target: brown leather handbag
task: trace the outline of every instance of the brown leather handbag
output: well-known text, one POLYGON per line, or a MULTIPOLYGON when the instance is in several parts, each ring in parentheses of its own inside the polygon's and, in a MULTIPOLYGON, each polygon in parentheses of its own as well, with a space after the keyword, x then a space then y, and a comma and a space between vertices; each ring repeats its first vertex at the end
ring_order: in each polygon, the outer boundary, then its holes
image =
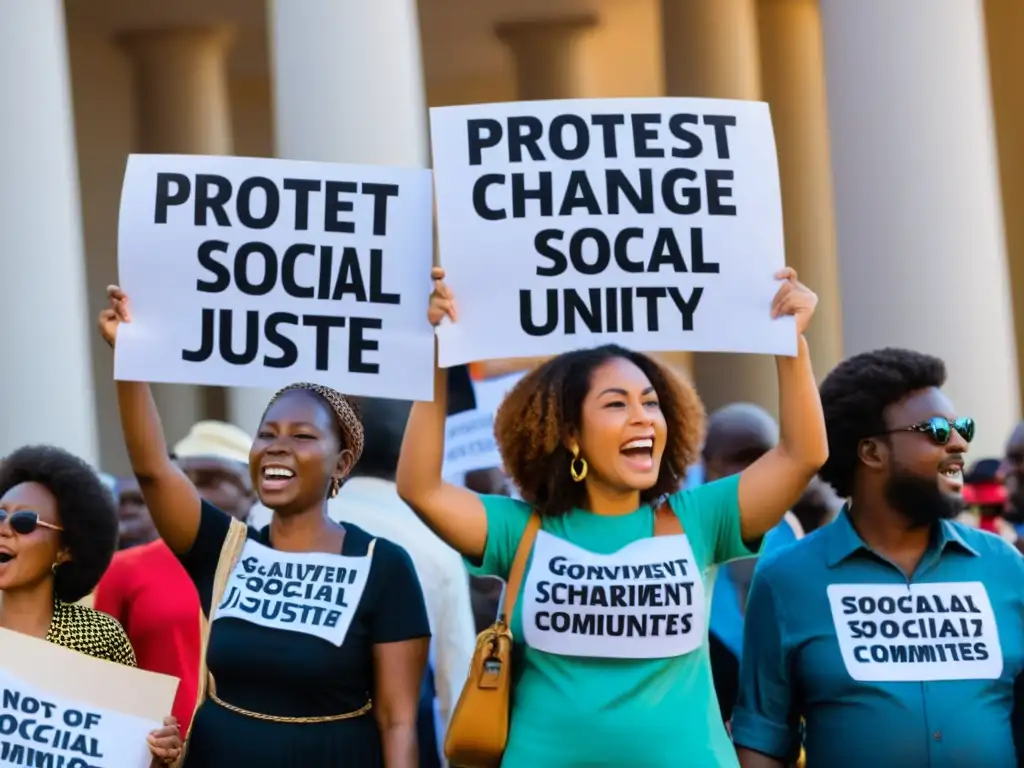
POLYGON ((519 543, 509 574, 496 623, 479 634, 467 679, 450 719, 444 745, 445 754, 450 764, 462 768, 498 768, 508 740, 512 678, 512 656, 513 638, 509 627, 530 551, 541 522, 539 515, 535 511, 530 517, 519 543))
MULTIPOLYGON (((459 768, 498 768, 501 763, 509 735, 513 638, 509 627, 530 551, 541 523, 539 515, 533 512, 518 546, 505 589, 503 604, 496 622, 478 636, 469 674, 450 720, 444 746, 445 754, 450 764, 459 768)), ((683 534, 680 520, 665 500, 655 511, 654 536, 683 534)))

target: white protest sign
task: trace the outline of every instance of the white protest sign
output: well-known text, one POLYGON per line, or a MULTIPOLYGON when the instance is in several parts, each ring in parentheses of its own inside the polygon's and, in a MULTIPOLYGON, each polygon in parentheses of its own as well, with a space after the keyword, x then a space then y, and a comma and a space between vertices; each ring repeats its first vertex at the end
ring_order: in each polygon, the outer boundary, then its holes
POLYGON ((303 633, 324 639, 336 646, 343 643, 365 588, 372 561, 372 547, 366 556, 346 556, 323 553, 293 553, 277 551, 251 539, 246 544, 229 580, 225 595, 214 616, 214 621, 229 618, 234 618, 271 629, 303 633))
POLYGON ((538 532, 523 594, 524 641, 534 649, 565 656, 638 659, 675 657, 698 649, 704 641, 706 617, 704 586, 689 540, 685 535, 661 536, 637 540, 609 556, 592 553, 544 531, 538 532))
POLYGON ((431 172, 425 170, 214 156, 131 155, 126 171, 119 218, 119 280, 131 302, 132 322, 119 327, 115 363, 116 379, 226 386, 279 387, 299 380, 321 383, 352 394, 425 401, 433 398, 434 334, 426 318, 433 255, 431 172))
POLYGON ((440 365, 447 366, 492 358, 548 355, 611 342, 644 351, 678 350, 797 354, 794 319, 770 319, 771 302, 779 286, 773 276, 785 263, 779 178, 772 125, 767 103, 729 100, 669 98, 543 101, 434 108, 430 111, 440 259, 459 306, 459 321, 438 327, 440 365))
POLYGON ((854 584, 831 584, 827 591, 838 641, 846 669, 854 680, 869 682, 906 682, 997 679, 1002 675, 1003 657, 995 617, 984 584, 980 582, 950 582, 901 585, 854 584))
POLYGON ((443 476, 452 479, 472 471, 502 466, 502 460, 494 435, 494 422, 497 410, 507 393, 526 375, 525 371, 473 382, 476 408, 462 412, 448 416, 446 423, 445 452, 443 464, 443 476))
POLYGON ((8 670, 0 670, 0 687, 3 693, 0 703, 0 764, 62 768, 149 768, 153 759, 147 741, 148 734, 162 726, 162 721, 152 721, 91 706, 83 702, 66 699, 37 689, 21 680, 8 670))
POLYGON ((95 658, 40 639, 0 629, 0 658, 5 666, 0 669, 0 764, 65 768, 148 768, 152 758, 147 741, 148 733, 162 726, 162 719, 170 713, 178 683, 177 679, 95 658))

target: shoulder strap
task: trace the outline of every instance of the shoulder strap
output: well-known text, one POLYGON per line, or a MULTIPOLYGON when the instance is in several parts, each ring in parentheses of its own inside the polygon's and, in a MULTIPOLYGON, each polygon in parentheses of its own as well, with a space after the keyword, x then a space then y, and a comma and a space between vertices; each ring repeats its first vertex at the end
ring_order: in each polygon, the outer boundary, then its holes
POLYGON ((667 498, 655 509, 654 532, 654 536, 678 535, 683 534, 684 530, 681 521, 676 513, 672 509, 667 498))
POLYGON ((511 619, 524 573, 528 557, 541 524, 541 519, 538 513, 532 512, 517 548, 506 585, 502 609, 499 615, 499 619, 511 625, 511 619))
MULTIPOLYGON (((247 539, 248 526, 232 517, 220 553, 214 579, 209 613, 211 619, 222 598, 228 581, 247 539)), ((206 663, 207 648, 211 629, 209 620, 200 607, 199 613, 200 631, 200 647, 198 688, 193 716, 206 699, 209 688, 213 685, 212 675, 209 674, 206 663)), ((173 768, 181 768, 184 764, 187 754, 190 734, 186 734, 184 747, 177 761, 173 764, 173 768)))

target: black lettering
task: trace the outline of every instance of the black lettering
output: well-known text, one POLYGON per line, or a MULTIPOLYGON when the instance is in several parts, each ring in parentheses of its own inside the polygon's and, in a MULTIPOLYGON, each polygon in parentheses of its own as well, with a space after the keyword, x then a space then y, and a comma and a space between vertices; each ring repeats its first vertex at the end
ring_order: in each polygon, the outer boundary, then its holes
POLYGON ((383 251, 378 248, 372 248, 370 252, 370 282, 369 299, 371 303, 396 305, 400 304, 401 298, 398 293, 386 293, 382 288, 383 274, 383 251))
POLYGON ((617 145, 616 126, 625 125, 625 119, 623 115, 619 114, 596 114, 591 116, 591 121, 593 125, 600 127, 602 131, 603 149, 604 158, 618 158, 617 145))
POLYGON ((698 213, 701 209, 701 191, 700 186, 676 186, 683 181, 693 181, 697 180, 697 174, 693 170, 684 168, 678 168, 667 171, 662 179, 662 197, 664 205, 669 212, 679 215, 688 215, 698 213))
POLYGON ((181 205, 188 201, 191 191, 191 184, 189 178, 183 174, 162 172, 157 174, 155 198, 154 223, 159 224, 167 224, 168 207, 181 205))
POLYGON ((676 138, 686 143, 686 148, 674 147, 671 151, 672 156, 676 158, 690 159, 698 157, 703 152, 703 143, 697 134, 689 130, 684 126, 698 124, 698 116, 694 114, 677 114, 670 117, 669 122, 669 132, 676 138))
POLYGON ((543 125, 539 118, 532 116, 517 116, 508 118, 508 135, 509 160, 513 163, 522 162, 523 157, 522 152, 524 148, 532 160, 542 162, 545 158, 539 147, 539 141, 543 135, 544 130, 543 125))
POLYGON ((343 317, 320 315, 305 315, 302 319, 303 326, 316 328, 316 370, 324 371, 329 369, 330 339, 330 333, 332 328, 344 328, 347 320, 343 317))
POLYGON ((279 349, 281 354, 277 357, 272 357, 268 354, 264 356, 262 364, 266 367, 280 369, 288 368, 294 365, 298 359, 298 350, 296 344, 279 330, 282 325, 298 326, 300 320, 297 315, 284 312, 274 312, 267 316, 264 327, 264 333, 267 341, 279 349))
POLYGON ((321 191, 321 181, 310 179, 293 179, 285 178, 282 184, 284 190, 295 192, 295 209, 294 228, 298 231, 308 230, 309 212, 309 197, 311 193, 321 191))
POLYGON ((583 118, 573 114, 565 114, 554 117, 549 127, 549 142, 552 152, 559 158, 563 160, 578 160, 586 155, 590 146, 590 138, 588 125, 583 118), (575 135, 571 149, 565 142, 565 131, 570 125, 575 135))
POLYGON ((844 596, 841 600, 844 609, 843 611, 844 615, 849 615, 857 612, 857 608, 854 597, 850 596, 844 596))
POLYGON ((228 363, 234 365, 247 365, 255 359, 258 352, 259 342, 259 311, 251 310, 245 312, 245 344, 244 351, 240 353, 235 352, 232 345, 233 337, 233 310, 222 308, 219 312, 220 331, 219 338, 219 349, 221 357, 228 363))
POLYGON ((507 218, 507 211, 503 208, 489 208, 487 201, 487 194, 488 188, 494 185, 505 185, 505 179, 504 174, 484 174, 474 182, 472 197, 473 206, 477 216, 486 221, 497 221, 507 218))
POLYGON ((335 232, 351 234, 355 232, 354 222, 338 220, 339 214, 352 212, 355 206, 351 200, 342 199, 341 195, 357 193, 357 186, 354 182, 338 181, 326 181, 325 192, 324 228, 325 232, 335 232))
POLYGON ((280 212, 280 198, 278 190, 273 181, 267 178, 258 176, 245 179, 239 186, 236 197, 236 212, 239 221, 243 226, 253 229, 266 229, 274 224, 280 212), (252 212, 252 192, 257 189, 262 190, 265 202, 262 216, 255 216, 252 212))
POLYGON ((474 166, 481 164, 483 150, 495 147, 501 142, 503 133, 502 125, 499 121, 492 119, 469 119, 467 123, 467 142, 469 165, 474 166))
POLYGON ((521 289, 519 293, 520 297, 520 322, 522 330, 528 335, 537 337, 549 335, 556 330, 559 321, 558 298, 558 289, 548 289, 544 290, 545 298, 546 319, 540 324, 533 323, 532 292, 526 289, 521 289))
POLYGON ((315 298, 315 289, 311 286, 302 286, 298 284, 295 275, 296 264, 298 257, 303 255, 316 256, 316 247, 310 244, 293 244, 287 248, 281 262, 281 283, 285 292, 296 298, 315 298))
POLYGON ((639 191, 623 171, 616 169, 606 169, 606 176, 607 208, 609 214, 617 214, 621 211, 620 200, 620 195, 625 197, 632 209, 641 214, 654 214, 654 204, 653 175, 651 169, 639 169, 639 191))
POLYGON ((207 226, 207 214, 212 212, 218 226, 231 227, 225 208, 232 195, 232 187, 230 181, 223 176, 208 174, 197 174, 195 180, 195 199, 194 222, 195 226, 207 226), (216 188, 212 195, 210 191, 211 186, 216 188))
POLYGON ((721 182, 734 180, 734 172, 730 170, 710 170, 705 171, 708 197, 708 214, 715 216, 734 216, 738 213, 735 205, 723 203, 724 199, 732 198, 732 186, 722 186, 721 182))
POLYGON ((664 150, 649 146, 649 142, 658 138, 658 132, 648 126, 660 124, 661 114, 632 114, 630 118, 633 132, 634 156, 638 158, 661 158, 665 156, 664 150))
POLYGON ((552 185, 552 175, 550 171, 542 171, 537 174, 538 185, 537 189, 527 189, 525 181, 525 173, 515 173, 511 175, 512 183, 512 192, 513 218, 523 218, 527 215, 526 204, 528 200, 535 200, 539 202, 540 211, 539 215, 543 217, 549 217, 553 215, 552 185))
POLYGON ((368 330, 381 330, 383 321, 379 318, 373 318, 351 317, 349 324, 348 371, 355 373, 379 374, 379 363, 365 362, 364 353, 379 350, 379 341, 375 339, 367 339, 364 333, 368 330))
POLYGON ((544 229, 537 233, 534 240, 534 248, 539 255, 551 260, 551 266, 538 266, 535 273, 539 276, 556 276, 565 272, 568 266, 568 262, 565 255, 552 245, 552 241, 561 241, 564 236, 564 231, 556 229, 544 229))
POLYGON ((215 310, 211 308, 203 308, 201 312, 201 322, 200 343, 197 350, 182 350, 182 359, 187 362, 203 362, 210 358, 214 349, 215 317, 215 310))
POLYGON ((387 221, 388 199, 399 195, 399 185, 365 182, 361 186, 362 193, 370 195, 374 198, 372 231, 374 236, 385 236, 387 232, 387 221))
POLYGON ((569 216, 577 209, 582 209, 592 215, 601 215, 601 209, 586 172, 582 170, 574 170, 570 174, 566 189, 558 215, 563 216, 569 216))
POLYGON ((277 260, 275 252, 269 245, 259 242, 251 242, 242 244, 236 253, 234 263, 234 272, 236 285, 242 293, 252 296, 264 296, 270 293, 277 283, 277 260), (261 282, 250 282, 248 272, 249 256, 254 254, 262 255, 264 267, 261 282))
POLYGON ((583 228, 576 232, 570 240, 569 257, 574 267, 580 274, 589 275, 596 275, 602 273, 609 266, 611 259, 611 244, 603 231, 595 228, 583 228), (588 241, 593 241, 596 252, 593 263, 588 263, 584 253, 584 248, 588 241))
POLYGON ((717 115, 703 115, 703 123, 714 127, 717 157, 720 159, 730 159, 730 153, 727 128, 736 126, 737 122, 735 116, 717 115))
POLYGON ((215 253, 226 253, 228 248, 228 242, 219 240, 210 240, 202 243, 198 248, 197 257, 200 265, 215 277, 212 281, 197 280, 196 288, 199 292, 210 293, 219 293, 227 290, 231 283, 231 274, 229 269, 214 258, 215 253))

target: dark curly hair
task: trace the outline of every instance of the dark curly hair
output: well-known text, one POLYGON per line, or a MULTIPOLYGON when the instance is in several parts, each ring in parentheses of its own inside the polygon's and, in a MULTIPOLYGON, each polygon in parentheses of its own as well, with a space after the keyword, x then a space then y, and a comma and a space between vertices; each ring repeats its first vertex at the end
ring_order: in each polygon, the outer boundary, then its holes
POLYGON ((586 499, 583 484, 572 482, 569 470, 572 455, 564 444, 565 436, 581 428, 583 402, 590 388, 592 375, 597 368, 611 360, 624 359, 636 365, 650 381, 656 392, 668 426, 667 443, 656 484, 641 494, 641 500, 648 503, 679 488, 688 467, 698 456, 703 433, 705 416, 704 408, 693 386, 679 374, 648 356, 616 345, 606 345, 563 354, 549 360, 528 374, 510 391, 497 412, 494 426, 495 436, 506 470, 524 499, 541 514, 557 515, 583 505, 586 499))
POLYGON ((83 460, 55 446, 28 446, 15 451, 0 462, 0 497, 16 486, 25 483, 37 483, 48 489, 56 499, 63 529, 62 540, 72 558, 56 570, 54 588, 57 599, 71 604, 91 593, 111 562, 117 544, 118 520, 113 497, 94 470, 83 460))
POLYGON ((819 474, 822 479, 832 485, 840 497, 847 498, 852 494, 858 460, 858 447, 861 440, 884 433, 887 428, 883 418, 885 409, 916 390, 943 386, 946 379, 945 363, 937 357, 905 349, 886 348, 857 355, 843 361, 830 372, 819 386, 827 431, 829 455, 819 474))

